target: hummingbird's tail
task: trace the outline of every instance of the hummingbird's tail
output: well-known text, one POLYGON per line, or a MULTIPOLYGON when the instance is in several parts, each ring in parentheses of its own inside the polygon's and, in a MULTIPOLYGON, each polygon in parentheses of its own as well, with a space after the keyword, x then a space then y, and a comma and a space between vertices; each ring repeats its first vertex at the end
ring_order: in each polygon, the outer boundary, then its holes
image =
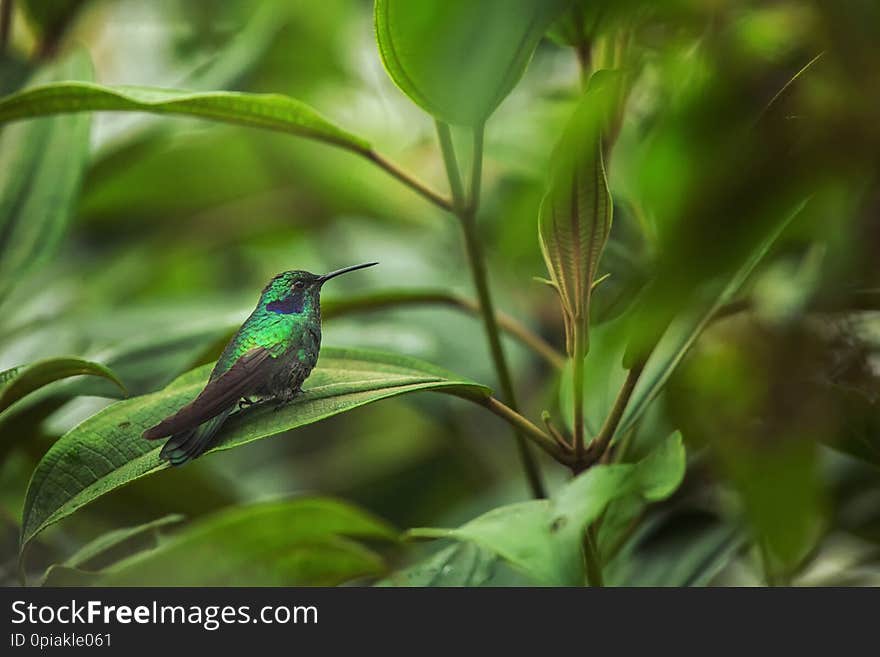
POLYGON ((172 435, 165 444, 160 453, 160 458, 169 461, 172 466, 179 466, 196 458, 209 448, 216 434, 228 416, 236 408, 232 406, 216 416, 192 429, 185 430, 172 435))

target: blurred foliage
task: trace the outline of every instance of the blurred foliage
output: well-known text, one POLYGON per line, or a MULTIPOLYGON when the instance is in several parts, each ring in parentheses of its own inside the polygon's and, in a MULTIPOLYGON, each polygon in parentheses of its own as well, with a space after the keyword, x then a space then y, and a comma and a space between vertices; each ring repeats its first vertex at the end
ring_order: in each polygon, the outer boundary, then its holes
POLYGON ((465 586, 584 583, 583 545, 607 585, 877 584, 880 579, 880 127, 880 4, 861 0, 647 0, 531 2, 452 2, 379 0, 271 1, 15 0, 0 51, 0 581, 19 582, 19 547, 30 539, 22 570, 29 583, 337 584, 349 581, 392 586, 465 586), (276 414, 247 410, 230 423, 217 452, 179 469, 165 469, 139 431, 198 391, 213 359, 274 274, 295 267, 320 272, 367 259, 382 263, 327 290, 324 364, 304 386, 341 386, 335 395, 317 392, 276 414), (485 124, 477 223, 521 412, 562 453, 575 428, 577 391, 559 294, 536 281, 546 270, 538 235, 542 199, 552 194, 566 230, 553 235, 558 277, 569 277, 589 311, 589 343, 581 380, 586 440, 603 435, 611 446, 583 472, 540 455, 550 499, 527 501, 522 472, 503 420, 485 413, 485 387, 498 387, 458 229, 447 205, 449 183, 434 133, 434 120, 449 121, 464 180, 473 174, 473 130, 485 124), (607 215, 594 207, 595 175, 605 165, 607 215), (399 543, 394 525, 420 535, 453 540, 399 543), (598 142, 599 149, 565 151, 561 144, 598 142), (438 388, 471 397, 407 393, 438 388))

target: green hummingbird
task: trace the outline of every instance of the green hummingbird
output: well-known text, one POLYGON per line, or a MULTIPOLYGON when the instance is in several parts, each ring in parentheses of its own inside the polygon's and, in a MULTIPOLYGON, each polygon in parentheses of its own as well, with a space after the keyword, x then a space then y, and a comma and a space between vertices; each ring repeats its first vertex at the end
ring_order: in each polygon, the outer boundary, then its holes
POLYGON ((150 440, 170 436, 159 456, 176 467, 196 458, 205 451, 228 416, 239 406, 254 404, 252 397, 275 401, 280 405, 293 399, 317 362, 321 339, 320 291, 325 282, 339 275, 378 264, 372 262, 343 268, 321 276, 299 270, 286 271, 274 277, 263 290, 257 306, 226 346, 215 366, 206 386, 194 400, 169 417, 144 432, 143 437, 150 440))

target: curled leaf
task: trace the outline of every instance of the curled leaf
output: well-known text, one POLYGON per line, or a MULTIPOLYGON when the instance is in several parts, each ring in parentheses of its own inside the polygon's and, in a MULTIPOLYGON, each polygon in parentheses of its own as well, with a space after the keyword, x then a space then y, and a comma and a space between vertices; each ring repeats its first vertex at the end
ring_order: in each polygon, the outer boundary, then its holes
POLYGON ((572 354, 574 332, 578 327, 586 333, 589 316, 590 295, 596 279, 599 261, 610 233, 612 218, 612 201, 607 182, 602 151, 602 130, 610 104, 617 95, 615 84, 606 84, 607 74, 593 80, 566 127, 554 152, 549 184, 540 209, 539 224, 540 245, 551 280, 559 294, 565 322, 567 349, 572 354))

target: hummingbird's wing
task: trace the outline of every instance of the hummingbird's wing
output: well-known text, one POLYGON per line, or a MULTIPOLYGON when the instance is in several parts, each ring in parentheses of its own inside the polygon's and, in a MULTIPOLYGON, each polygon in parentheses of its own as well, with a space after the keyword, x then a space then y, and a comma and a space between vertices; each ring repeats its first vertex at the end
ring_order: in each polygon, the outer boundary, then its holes
POLYGON ((211 380, 194 400, 169 417, 144 432, 143 437, 152 440, 167 436, 196 427, 225 411, 243 397, 252 394, 265 374, 264 365, 268 359, 272 357, 272 352, 262 347, 249 351, 238 359, 230 369, 215 379, 211 380))

